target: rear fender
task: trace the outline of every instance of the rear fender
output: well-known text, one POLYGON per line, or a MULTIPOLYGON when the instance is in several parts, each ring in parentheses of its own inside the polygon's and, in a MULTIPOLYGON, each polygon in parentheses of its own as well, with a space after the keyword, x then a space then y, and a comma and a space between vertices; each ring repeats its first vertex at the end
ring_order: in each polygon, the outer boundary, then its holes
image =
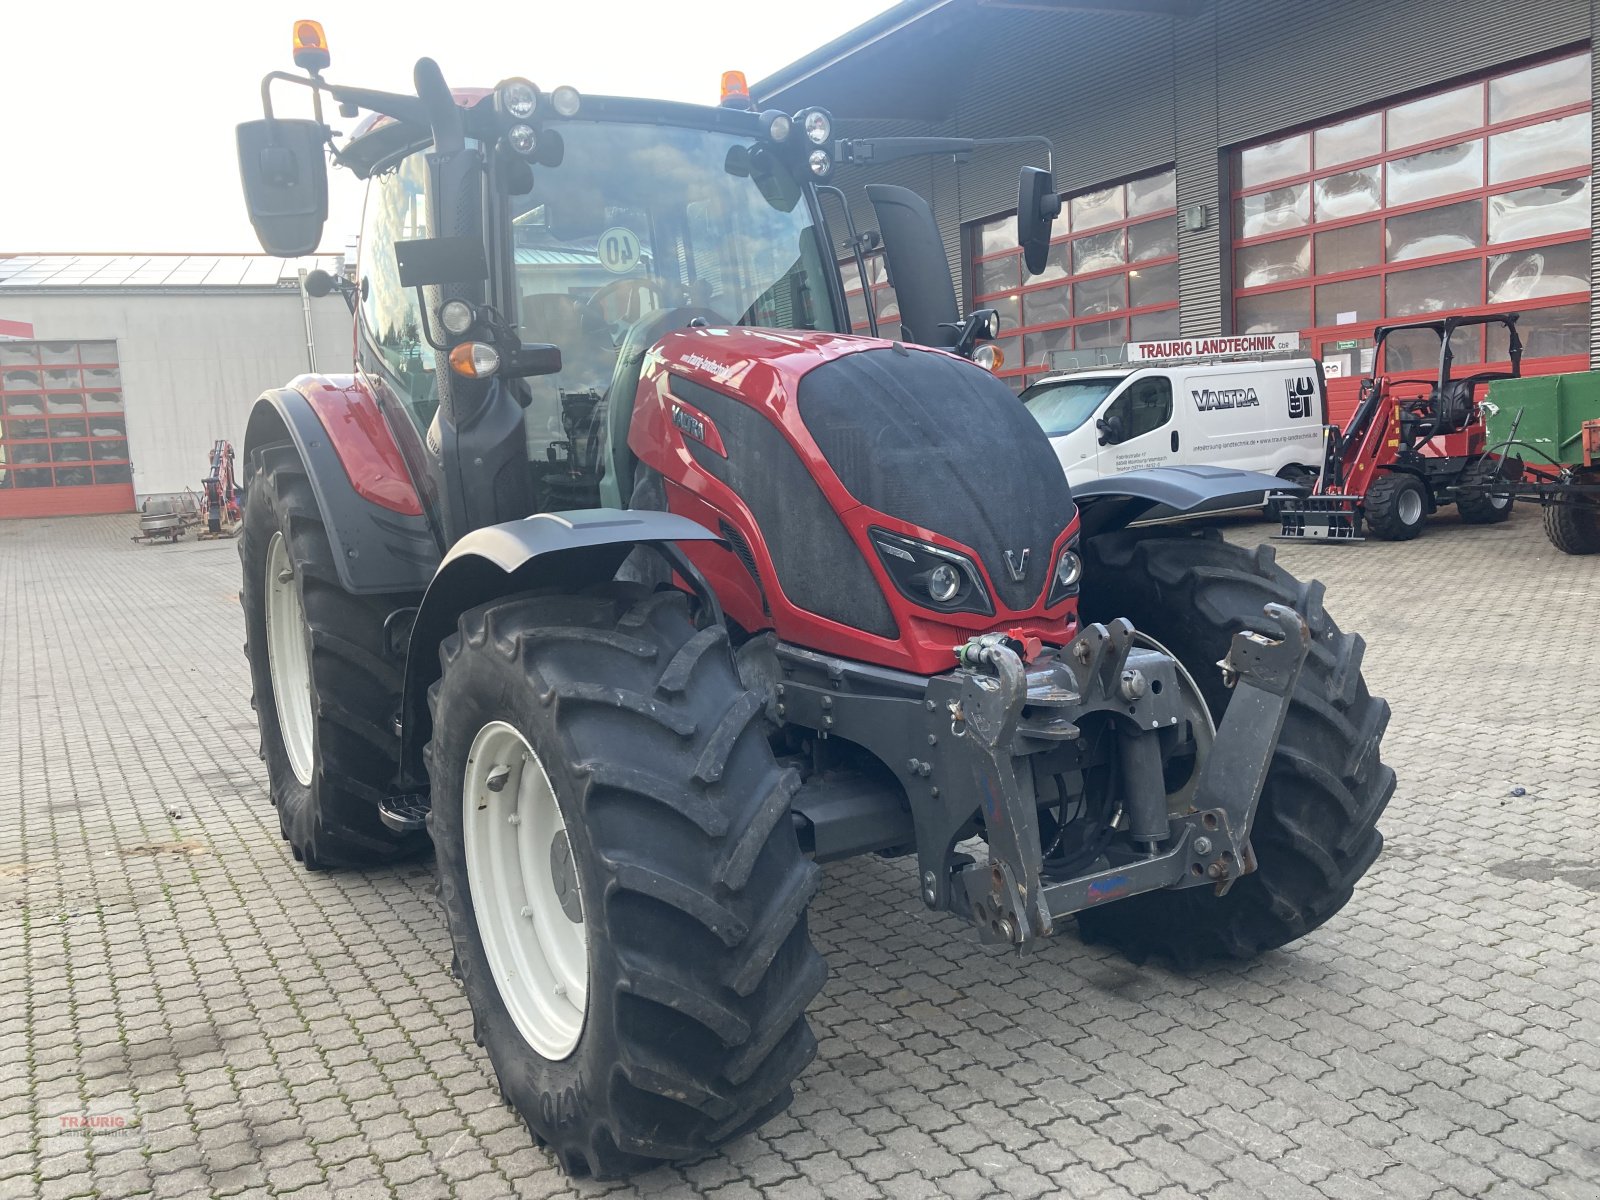
POLYGON ((414 618, 407 641, 404 691, 400 717, 402 790, 425 791, 427 776, 421 753, 433 730, 426 694, 441 675, 439 645, 456 629, 462 612, 504 596, 539 590, 572 592, 613 579, 636 546, 657 546, 708 605, 713 619, 720 621, 720 609, 704 580, 674 544, 685 541, 722 541, 715 534, 690 519, 662 511, 597 509, 543 514, 474 530, 453 546, 430 583, 414 618))
POLYGON ((1122 473, 1072 487, 1072 495, 1079 507, 1084 539, 1125 527, 1136 521, 1154 516, 1194 515, 1236 507, 1259 506, 1264 492, 1304 492, 1304 486, 1265 473, 1203 465, 1159 467, 1122 473))
POLYGON ((251 410, 244 441, 244 489, 247 494, 254 481, 253 451, 275 444, 293 443, 304 466, 328 535, 341 585, 350 593, 420 592, 427 586, 440 562, 440 550, 399 450, 373 398, 355 377, 307 375, 294 379, 288 387, 264 392, 251 410))

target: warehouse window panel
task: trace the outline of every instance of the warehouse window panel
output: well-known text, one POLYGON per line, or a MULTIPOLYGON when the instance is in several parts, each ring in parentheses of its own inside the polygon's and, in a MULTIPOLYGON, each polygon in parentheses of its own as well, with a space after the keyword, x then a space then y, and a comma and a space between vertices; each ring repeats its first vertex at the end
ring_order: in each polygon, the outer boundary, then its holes
POLYGON ((1306 235, 1274 240, 1243 247, 1235 251, 1235 279, 1239 287, 1257 287, 1300 279, 1310 275, 1311 249, 1310 239, 1306 235))
POLYGON ((1473 141, 1435 148, 1392 161, 1387 167, 1386 203, 1390 208, 1422 202, 1479 188, 1483 182, 1483 160, 1482 141, 1473 141))
POLYGON ((1390 217, 1386 223, 1387 260, 1393 262, 1472 250, 1482 245, 1483 225, 1483 206, 1481 201, 1473 200, 1390 217))
POLYGON ((1585 292, 1590 288, 1590 254, 1587 239, 1491 256, 1488 261, 1488 304, 1516 304, 1527 300, 1585 292))
MULTIPOLYGON (((1588 321, 1572 317, 1587 310, 1590 285, 1591 168, 1590 55, 1585 50, 1444 85, 1431 92, 1236 149, 1232 154, 1233 330, 1240 333, 1299 332, 1311 352, 1346 374, 1330 379, 1330 415, 1342 421, 1355 406, 1355 347, 1370 347, 1375 326, 1406 319, 1519 311, 1530 371, 1581 370, 1588 366, 1588 321)), ((1505 337, 1461 330, 1456 360, 1505 363, 1505 337)), ((1437 341, 1431 357, 1400 340, 1387 343, 1381 370, 1437 370, 1437 341)))
MULTIPOLYGON (((1532 361, 1572 358, 1587 354, 1590 334, 1589 306, 1585 303, 1545 307, 1522 307, 1517 330, 1524 343, 1524 358, 1532 361)), ((1488 327, 1488 342, 1491 361, 1504 361, 1508 356, 1508 339, 1503 327, 1488 327)))
POLYGON ((1382 150, 1383 126, 1381 113, 1372 113, 1318 129, 1314 135, 1315 166, 1320 169, 1377 156, 1382 150))
POLYGON ((1500 183, 1589 165, 1591 150, 1590 114, 1581 113, 1531 125, 1520 126, 1489 137, 1489 179, 1491 183, 1500 183))
POLYGON ((1569 105, 1587 105, 1590 99, 1591 81, 1591 66, 1589 53, 1582 53, 1511 73, 1489 82, 1489 120, 1496 123, 1514 120, 1569 105))
POLYGON ((1243 150, 1239 157, 1239 170, 1241 185, 1249 187, 1303 174, 1310 168, 1311 143, 1306 135, 1300 134, 1243 150))
POLYGON ((1587 229, 1591 222, 1591 178, 1587 175, 1577 179, 1505 192, 1489 197, 1488 237, 1491 243, 1516 241, 1587 229))
POLYGON ((1387 113, 1387 142, 1391 150, 1440 140, 1481 126, 1484 122, 1484 88, 1480 82, 1435 94, 1390 108, 1387 113))
POLYGON ((1323 177, 1315 181, 1314 189, 1314 213, 1320 223, 1373 212, 1382 207, 1382 186, 1381 165, 1372 166, 1323 177))
POLYGON ((1067 196, 1055 224, 1045 270, 1036 276, 1025 273, 1015 238, 1015 216, 1001 216, 968 225, 966 240, 973 307, 991 307, 1001 311, 1003 331, 1022 335, 1001 340, 1005 362, 999 374, 1014 386, 1021 387, 1051 367, 1051 356, 1066 351, 1092 349, 1098 358, 1118 358, 1131 328, 1156 330, 1159 337, 1178 327, 1176 177, 1170 169, 1067 196))

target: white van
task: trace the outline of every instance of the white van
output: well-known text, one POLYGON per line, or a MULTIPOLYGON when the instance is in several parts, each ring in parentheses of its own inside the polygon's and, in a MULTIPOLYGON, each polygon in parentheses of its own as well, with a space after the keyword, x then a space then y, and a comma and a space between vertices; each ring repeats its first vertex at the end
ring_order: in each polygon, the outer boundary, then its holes
POLYGON ((1071 485, 1132 470, 1169 465, 1207 465, 1257 471, 1309 484, 1321 470, 1325 417, 1325 386, 1319 363, 1309 357, 1216 358, 1132 362, 1050 375, 1026 389, 1020 396, 1050 439, 1071 485))

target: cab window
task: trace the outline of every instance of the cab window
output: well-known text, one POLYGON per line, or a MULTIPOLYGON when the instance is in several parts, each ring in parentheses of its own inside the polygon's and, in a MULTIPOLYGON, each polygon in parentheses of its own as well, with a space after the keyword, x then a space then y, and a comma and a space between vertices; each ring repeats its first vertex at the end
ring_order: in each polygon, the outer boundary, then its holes
POLYGON ((364 368, 384 377, 422 430, 429 426, 437 406, 435 386, 435 354, 422 337, 420 309, 416 290, 401 287, 394 243, 427 236, 426 153, 419 151, 402 160, 396 169, 373 180, 367 194, 360 246, 360 268, 365 294, 361 304, 361 355, 364 368))
POLYGON ((1107 444, 1117 444, 1160 429, 1171 420, 1173 413, 1173 394, 1170 380, 1160 375, 1134 381, 1108 408, 1103 420, 1102 431, 1107 444))

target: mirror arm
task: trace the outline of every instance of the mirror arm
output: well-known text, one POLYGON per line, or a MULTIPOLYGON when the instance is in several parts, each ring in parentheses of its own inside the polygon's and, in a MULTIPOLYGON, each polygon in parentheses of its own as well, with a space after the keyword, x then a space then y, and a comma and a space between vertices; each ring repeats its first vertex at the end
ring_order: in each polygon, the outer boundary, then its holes
MULTIPOLYGON (((841 189, 833 185, 819 184, 814 188, 819 194, 818 210, 821 214, 820 194, 826 192, 836 196, 843 210, 848 238, 848 244, 861 281, 863 299, 867 314, 870 337, 880 337, 876 308, 864 253, 876 248, 877 234, 873 230, 864 235, 857 231, 846 195, 841 189)), ((848 320, 848 305, 846 315, 848 320)))

